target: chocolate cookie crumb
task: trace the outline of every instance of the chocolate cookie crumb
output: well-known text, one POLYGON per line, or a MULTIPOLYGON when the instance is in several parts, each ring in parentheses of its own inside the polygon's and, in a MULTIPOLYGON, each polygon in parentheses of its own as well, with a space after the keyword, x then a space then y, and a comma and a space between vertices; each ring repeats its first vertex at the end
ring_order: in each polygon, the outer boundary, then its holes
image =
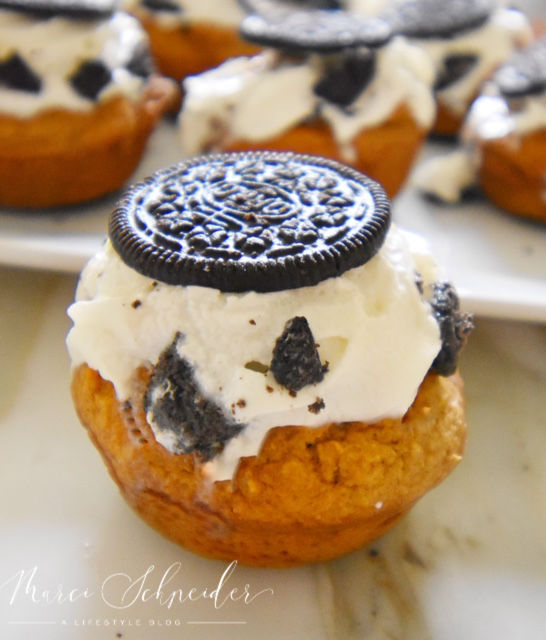
POLYGON ((445 282, 436 282, 433 286, 433 298, 431 302, 432 309, 439 326, 442 344, 441 348, 431 366, 431 370, 443 376, 449 376, 456 371, 458 355, 474 325, 472 314, 461 312, 459 308, 459 299, 452 284, 445 282))
POLYGON ((317 397, 315 402, 309 405, 308 406, 309 413, 310 412, 314 414, 318 414, 321 410, 325 408, 325 404, 323 399, 317 397))
POLYGON ((287 388, 290 392, 295 393, 305 386, 318 383, 323 379, 324 372, 311 330, 306 317, 296 316, 286 323, 283 332, 276 342, 273 352, 273 357, 270 368, 277 382, 287 388))
POLYGON ((142 302, 139 300, 137 299, 133 301, 131 305, 133 309, 136 309, 141 306, 142 302))
POLYGON ((246 405, 246 400, 242 399, 239 399, 236 404, 238 408, 244 408, 246 405))
POLYGON ((226 442, 239 433, 246 426, 228 417, 217 404, 203 394, 195 378, 193 369, 189 363, 179 355, 177 346, 184 336, 179 333, 169 347, 163 352, 154 368, 146 394, 145 407, 153 429, 160 441, 163 433, 168 440, 174 440, 173 452, 178 454, 195 452, 200 454, 204 460, 209 460, 222 450, 226 442))
POLYGON ((269 393, 273 393, 274 391, 273 387, 269 386, 271 385, 266 385, 266 391, 269 393))
POLYGON ((250 319, 249 321, 249 325, 250 324, 254 326, 256 325, 256 321, 254 319, 250 319))

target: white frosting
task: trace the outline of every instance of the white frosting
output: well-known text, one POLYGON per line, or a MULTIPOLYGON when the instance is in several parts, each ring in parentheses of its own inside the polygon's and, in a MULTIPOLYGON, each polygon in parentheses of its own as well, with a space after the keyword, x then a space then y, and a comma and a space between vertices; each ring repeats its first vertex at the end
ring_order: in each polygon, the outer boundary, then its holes
POLYGON ((20 117, 30 117, 43 110, 58 107, 76 111, 91 110, 96 103, 80 95, 71 87, 68 79, 84 60, 101 60, 112 72, 112 79, 99 94, 98 101, 106 100, 117 95, 123 95, 133 100, 140 96, 145 81, 124 68, 138 44, 146 41, 146 36, 136 19, 121 12, 114 13, 111 17, 92 21, 80 21, 57 17, 44 20, 34 19, 19 13, 0 10, 0 60, 5 60, 15 53, 19 54, 30 68, 39 76, 42 83, 41 91, 36 93, 11 89, 0 85, 0 111, 20 117))
POLYGON ((442 70, 442 63, 447 55, 478 55, 478 61, 462 78, 436 93, 438 97, 454 114, 464 114, 470 102, 477 93, 482 84, 500 64, 504 63, 515 50, 528 44, 533 39, 532 30, 528 20, 523 13, 517 10, 498 8, 492 14, 488 21, 481 27, 450 38, 415 39, 432 58, 438 70, 442 70))
POLYGON ((237 29, 245 13, 239 4, 237 0, 169 0, 180 8, 180 12, 158 11, 149 9, 142 5, 141 0, 122 0, 122 8, 136 15, 144 15, 165 27, 170 28, 194 23, 209 24, 224 27, 237 29))
MULTIPOLYGON (((428 284, 438 279, 437 267, 417 237, 392 227, 382 248, 368 263, 312 287, 268 293, 225 294, 211 288, 157 284, 126 266, 108 242, 83 270, 75 302, 68 311, 74 323, 67 340, 73 365, 86 363, 114 384, 119 401, 130 398, 136 368, 153 364, 179 331, 185 336, 178 344, 179 353, 194 367, 195 378, 204 393, 236 418, 247 426, 207 467, 213 479, 231 478, 240 457, 257 454, 267 431, 273 426, 302 425, 313 427, 332 422, 356 420, 367 421, 402 416, 414 400, 419 386, 441 346, 438 326, 427 303, 421 298, 415 283, 416 269, 428 284), (328 370, 321 383, 304 387, 294 397, 271 376, 248 369, 245 364, 254 361, 269 365, 275 343, 287 321, 295 316, 306 316, 323 362, 328 361, 328 370), (317 415, 308 409, 319 397, 326 406, 317 415)), ((172 446, 168 436, 156 429, 157 436, 164 446, 172 446)))
POLYGON ((353 160, 352 140, 362 131, 386 121, 400 105, 406 104, 419 125, 425 129, 429 128, 435 115, 435 106, 431 91, 434 73, 430 60, 419 47, 409 44, 405 39, 397 37, 377 51, 376 69, 373 79, 347 110, 323 100, 313 92, 313 87, 320 78, 326 61, 318 55, 311 56, 304 61, 287 61, 278 54, 270 50, 252 58, 240 58, 229 61, 210 71, 188 78, 184 82, 186 95, 179 118, 181 143, 185 152, 191 154, 226 145, 232 140, 245 140, 257 143, 278 135, 318 113, 328 122, 347 161, 353 160))
POLYGON ((459 201, 463 192, 477 182, 477 167, 474 161, 474 156, 464 149, 460 149, 421 163, 413 172, 410 179, 412 185, 425 193, 434 195, 444 202, 453 203, 459 201))

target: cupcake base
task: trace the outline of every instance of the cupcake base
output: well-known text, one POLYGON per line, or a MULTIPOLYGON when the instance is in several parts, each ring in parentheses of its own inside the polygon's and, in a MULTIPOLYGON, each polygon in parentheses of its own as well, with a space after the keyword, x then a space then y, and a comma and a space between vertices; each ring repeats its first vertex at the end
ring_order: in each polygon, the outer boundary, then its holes
POLYGON ((236 29, 214 25, 196 23, 189 26, 173 27, 169 28, 162 26, 152 19, 145 17, 139 16, 140 21, 149 36, 151 52, 160 72, 177 80, 181 80, 187 76, 198 74, 215 67, 230 58, 240 56, 252 56, 259 52, 260 48, 241 39, 236 29))
POLYGON ((357 136, 350 144, 354 150, 355 159, 347 159, 326 122, 319 120, 299 125, 274 138, 256 143, 243 140, 235 140, 221 147, 227 151, 267 150, 286 151, 322 156, 349 164, 380 183, 391 198, 395 196, 402 186, 413 164, 416 155, 427 133, 417 125, 408 108, 404 105, 398 108, 387 121, 376 127, 368 128, 357 136))
POLYGON ((481 187, 491 201, 501 208, 514 214, 538 220, 542 222, 546 222, 546 161, 545 157, 546 141, 546 129, 523 137, 520 142, 509 139, 495 140, 484 142, 481 147, 481 164, 479 174, 481 187))
POLYGON ((90 112, 71 112, 61 109, 50 109, 31 118, 25 119, 0 114, 0 206, 36 208, 70 205, 87 201, 102 196, 119 189, 134 171, 139 162, 152 129, 177 94, 171 81, 157 77, 152 79, 138 104, 119 96, 100 104, 90 112))
POLYGON ((428 490, 440 482, 456 465, 462 456, 466 434, 461 378, 457 375, 445 378, 431 373, 426 377, 413 404, 403 418, 383 420, 373 424, 356 422, 327 425, 319 428, 287 427, 270 429, 258 455, 242 459, 232 481, 210 482, 197 457, 191 454, 173 455, 157 443, 146 420, 142 404, 149 373, 145 370, 139 371, 134 398, 129 402, 119 403, 112 385, 87 366, 82 364, 73 374, 72 393, 79 416, 125 498, 141 517, 168 538, 201 555, 254 566, 287 567, 327 560, 359 548, 385 532, 428 490))

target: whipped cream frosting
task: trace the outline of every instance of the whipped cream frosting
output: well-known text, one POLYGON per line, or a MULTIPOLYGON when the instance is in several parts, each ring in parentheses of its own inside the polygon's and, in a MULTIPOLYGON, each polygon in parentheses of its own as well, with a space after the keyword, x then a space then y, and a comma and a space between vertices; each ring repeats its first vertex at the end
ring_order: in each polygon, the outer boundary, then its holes
POLYGON ((404 38, 396 37, 376 52, 376 69, 372 80, 347 109, 328 102, 314 93, 313 88, 323 74, 326 57, 313 54, 302 60, 285 59, 279 52, 267 50, 257 56, 231 60, 208 72, 184 80, 186 95, 179 119, 180 140, 184 151, 189 154, 224 146, 233 140, 264 141, 285 131, 318 114, 329 124, 347 163, 354 160, 352 141, 360 132, 386 121, 399 106, 406 104, 422 129, 429 129, 435 114, 435 105, 431 90, 434 74, 432 63, 420 47, 409 44, 404 38))
POLYGON ((60 17, 45 19, 36 19, 18 12, 0 10, 0 60, 3 61, 17 53, 41 80, 42 84, 41 90, 36 93, 8 88, 0 84, 0 112, 22 117, 29 117, 49 108, 63 108, 76 111, 85 111, 94 108, 96 102, 81 96, 70 84, 69 79, 83 61, 100 60, 111 70, 111 79, 98 96, 98 101, 104 101, 121 94, 134 101, 140 97, 145 80, 129 71, 126 67, 137 47, 146 45, 146 36, 136 19, 122 12, 117 12, 108 18, 93 20, 77 20, 60 17))
MULTIPOLYGON (((151 280, 126 266, 109 242, 85 267, 69 314, 74 323, 66 342, 74 367, 85 362, 113 384, 120 402, 131 397, 136 368, 152 366, 180 331, 185 338, 177 343, 179 355, 189 361, 202 392, 247 427, 226 444, 225 450, 205 466, 212 480, 228 479, 234 474, 240 456, 256 455, 267 431, 273 426, 296 425, 315 427, 332 422, 369 421, 402 416, 413 402, 419 386, 441 347, 440 332, 428 302, 421 296, 415 281, 417 271, 423 277, 425 289, 439 277, 438 269, 420 238, 392 226, 380 251, 368 263, 311 287, 268 293, 226 294, 211 288, 169 285, 151 280), (245 367, 250 361, 269 365, 277 338, 281 335, 286 322, 296 316, 305 316, 318 346, 321 362, 329 364, 322 382, 302 388, 294 397, 270 375, 245 367), (317 413, 308 409, 320 398, 325 407, 317 413)), ((172 444, 168 436, 152 425, 158 441, 168 448, 172 444)))
POLYGON ((438 71, 442 69, 444 59, 449 56, 458 55, 476 55, 478 59, 475 65, 460 79, 437 92, 438 99, 455 114, 464 114, 469 103, 474 97, 482 84, 500 64, 504 62, 515 50, 523 47, 531 41, 533 36, 529 21, 521 11, 500 7, 495 9, 484 25, 451 38, 430 38, 414 40, 430 55, 438 71))
POLYGON ((122 8, 138 16, 144 16, 167 28, 196 23, 202 23, 237 29, 245 13, 237 0, 169 0, 169 3, 179 8, 179 11, 165 11, 149 8, 140 0, 122 0, 122 8))

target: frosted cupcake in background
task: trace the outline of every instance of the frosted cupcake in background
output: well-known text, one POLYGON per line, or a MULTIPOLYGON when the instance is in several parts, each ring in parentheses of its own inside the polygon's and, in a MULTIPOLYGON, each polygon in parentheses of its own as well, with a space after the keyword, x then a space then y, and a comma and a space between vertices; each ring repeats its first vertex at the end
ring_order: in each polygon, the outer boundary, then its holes
POLYGON ((546 36, 516 54, 496 72, 491 82, 487 84, 472 106, 465 122, 461 138, 462 148, 446 156, 432 159, 418 167, 412 179, 418 189, 445 202, 458 202, 466 190, 479 185, 492 202, 509 212, 542 221, 546 221, 546 36))
POLYGON ((506 61, 514 51, 528 44, 532 38, 532 31, 529 21, 521 11, 503 6, 494 0, 392 0, 381 14, 392 26, 395 31, 404 35, 423 48, 431 57, 434 62, 436 73, 434 87, 438 110, 433 132, 441 135, 452 136, 457 134, 470 104, 478 94, 482 85, 502 63, 506 61))
POLYGON ((153 57, 161 72, 177 80, 181 80, 189 75, 197 74, 217 66, 229 58, 257 53, 259 49, 239 37, 239 25, 246 12, 238 0, 123 0, 123 7, 138 18, 149 35, 153 57))
POLYGON ((145 33, 134 18, 116 10, 112 2, 64 2, 32 0, 3 0, 0 10, 0 205, 12 207, 50 207, 79 203, 107 194, 120 188, 137 166, 154 125, 171 103, 176 91, 173 83, 154 74, 145 33))
POLYGON ((188 78, 184 83, 185 97, 179 117, 181 145, 186 155, 217 150, 286 150, 328 157, 348 163, 382 183, 391 197, 398 192, 434 119, 435 105, 432 89, 434 74, 432 62, 422 49, 393 34, 386 22, 341 11, 284 9, 268 13, 249 15, 241 24, 242 36, 266 49, 256 57, 234 59, 206 73, 188 78))

